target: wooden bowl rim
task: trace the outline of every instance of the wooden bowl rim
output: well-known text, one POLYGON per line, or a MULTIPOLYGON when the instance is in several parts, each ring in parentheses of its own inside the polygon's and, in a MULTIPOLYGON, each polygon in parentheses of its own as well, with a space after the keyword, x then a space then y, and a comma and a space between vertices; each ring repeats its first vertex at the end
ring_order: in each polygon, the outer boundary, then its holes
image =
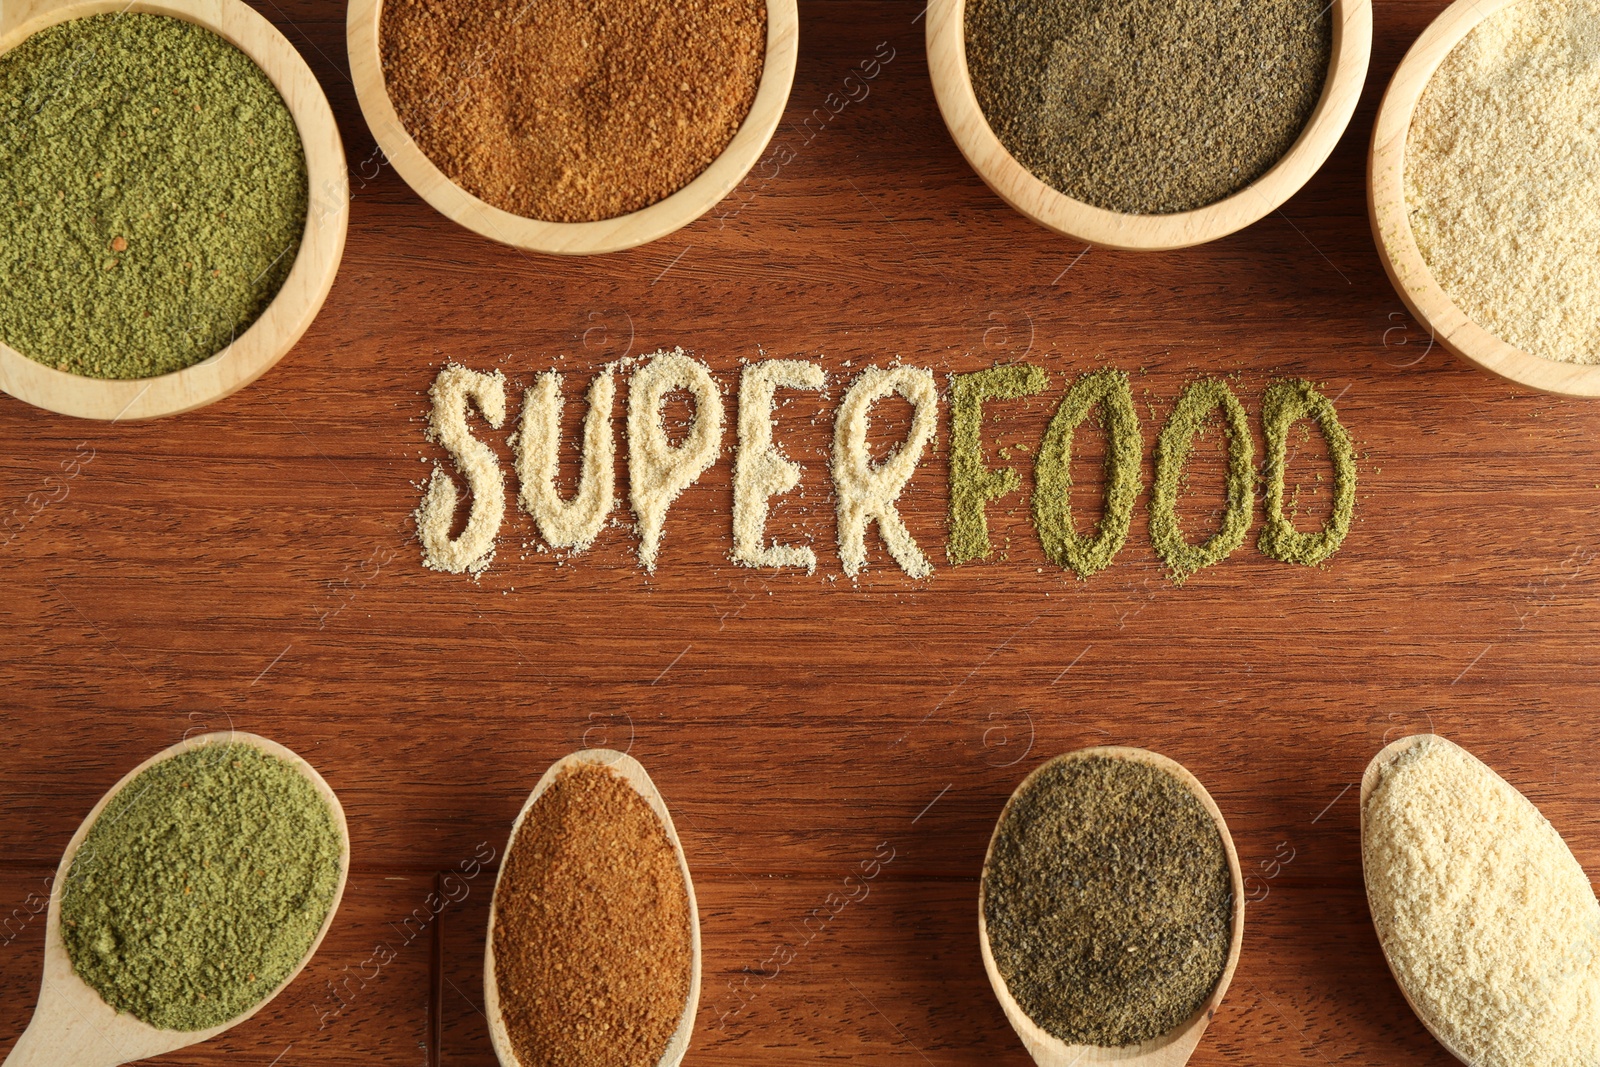
POLYGON ((445 217, 486 238, 527 251, 563 255, 591 255, 624 250, 666 237, 706 214, 741 183, 761 157, 776 130, 789 99, 798 57, 798 10, 796 0, 767 0, 767 47, 756 98, 732 140, 711 164, 688 184, 655 204, 615 218, 581 223, 550 222, 522 217, 487 203, 454 182, 416 145, 401 121, 388 94, 381 56, 382 0, 350 0, 347 21, 347 45, 357 101, 382 154, 417 195, 445 217))
POLYGON ((108 1018, 101 1023, 121 1032, 122 1044, 137 1042, 135 1060, 207 1041, 255 1016, 292 984, 320 949, 342 902, 350 871, 351 847, 346 815, 337 795, 313 765, 288 747, 254 733, 230 729, 186 737, 141 762, 107 790, 80 823, 62 854, 51 888, 46 927, 46 980, 35 1011, 37 1017, 50 1001, 65 997, 88 998, 103 1007, 108 1018), (174 1031, 155 1027, 129 1014, 115 1011, 75 972, 60 933, 60 899, 68 874, 82 844, 108 803, 148 768, 195 749, 232 743, 247 744, 283 761, 308 780, 327 805, 341 841, 340 868, 337 884, 322 925, 302 958, 281 982, 247 1011, 212 1027, 196 1031, 174 1031))
POLYGON ((1206 207, 1165 215, 1136 215, 1107 210, 1067 196, 1035 176, 1014 158, 990 127, 975 97, 966 60, 964 25, 965 0, 930 0, 926 33, 930 73, 940 111, 959 150, 986 184, 1015 210, 1048 229, 1090 245, 1137 251, 1171 250, 1214 241, 1254 223, 1281 206, 1318 172, 1350 124, 1367 74, 1372 42, 1371 0, 1332 0, 1333 40, 1328 72, 1319 99, 1301 132, 1286 153, 1252 184, 1206 207))
POLYGON ((1421 35, 1399 64, 1378 109, 1369 156, 1368 187, 1368 216, 1384 269, 1403 303, 1434 340, 1459 357, 1510 382, 1545 392, 1582 397, 1600 396, 1600 366, 1567 363, 1532 354, 1504 340, 1469 318, 1439 284, 1422 254, 1411 226, 1405 194, 1404 168, 1408 138, 1415 109, 1438 67, 1468 34, 1518 0, 1455 0, 1421 35))
POLYGON ((100 379, 61 371, 31 359, 0 342, 0 390, 35 407, 75 417, 112 421, 150 419, 181 413, 213 403, 252 383, 271 368, 300 340, 324 304, 342 260, 348 222, 348 181, 342 144, 330 104, 307 63, 275 27, 241 0, 7 0, 20 12, 0 26, 0 55, 41 30, 79 17, 108 12, 154 13, 179 18, 205 27, 242 51, 274 84, 296 124, 306 161, 309 198, 306 224, 294 266, 270 304, 242 335, 206 359, 178 371, 141 379, 100 379))
POLYGON ((1035 767, 1011 793, 995 822, 979 879, 978 906, 978 928, 981 956, 986 974, 1009 1022, 1032 1054, 1042 1051, 1063 1063, 1104 1064, 1142 1060, 1186 1043, 1191 1053, 1223 1001, 1235 973, 1242 950, 1246 913, 1242 870, 1234 842, 1222 812, 1202 782, 1182 764, 1153 750, 1128 746, 1092 746, 1057 755, 1035 767), (1168 1032, 1139 1045, 1117 1048, 1068 1044, 1037 1025, 1013 997, 994 960, 987 932, 984 889, 998 836, 1016 800, 1045 771, 1063 762, 1103 757, 1147 764, 1174 776, 1198 799, 1217 826, 1228 862, 1233 899, 1230 947, 1225 967, 1210 996, 1194 1014, 1168 1032))
POLYGON ((484 952, 484 1013, 495 1055, 503 1067, 523 1067, 511 1044, 500 1008, 495 970, 494 937, 498 895, 507 860, 525 820, 537 801, 564 770, 576 765, 589 764, 604 766, 616 772, 648 803, 662 825, 676 855, 685 886, 691 922, 691 980, 683 1012, 656 1067, 677 1067, 687 1052, 699 1006, 702 964, 700 920, 692 876, 684 849, 665 800, 641 762, 626 753, 608 749, 584 749, 566 755, 551 765, 538 780, 515 818, 501 857, 490 901, 484 952))

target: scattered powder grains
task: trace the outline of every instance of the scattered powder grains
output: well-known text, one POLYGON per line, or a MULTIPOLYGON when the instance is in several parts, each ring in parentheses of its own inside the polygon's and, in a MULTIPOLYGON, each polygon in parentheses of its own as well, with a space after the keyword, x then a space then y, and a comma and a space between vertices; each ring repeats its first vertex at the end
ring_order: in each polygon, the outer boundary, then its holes
POLYGON ((1192 383, 1181 396, 1157 440, 1149 523, 1152 545, 1169 569, 1175 584, 1180 585, 1196 571, 1223 560, 1243 543, 1252 517, 1253 448, 1246 411, 1231 390, 1220 380, 1210 379, 1192 383), (1218 531, 1198 546, 1185 540, 1177 515, 1177 500, 1185 484, 1187 464, 1196 436, 1202 434, 1219 406, 1223 413, 1223 426, 1227 436, 1228 464, 1225 480, 1226 507, 1218 531))
POLYGON ((1085 374, 1069 389, 1047 429, 1040 447, 1035 473, 1036 487, 1032 502, 1034 520, 1046 555, 1059 566, 1072 569, 1084 580, 1109 566, 1127 540, 1140 483, 1143 443, 1129 379, 1123 371, 1106 369, 1085 374), (1108 441, 1104 463, 1105 501, 1103 513, 1093 538, 1076 532, 1070 504, 1072 445, 1077 430, 1098 405, 1103 410, 1108 441))
POLYGON ((307 215, 308 183, 302 147, 292 116, 266 75, 240 50, 207 29, 180 19, 145 13, 115 13, 72 20, 40 31, 0 58, 0 340, 30 358, 62 371, 102 378, 140 378, 176 371, 210 357, 247 329, 269 306, 295 262, 307 215))
POLYGON ((995 134, 1020 163, 1061 193, 1096 206, 1125 213, 1166 214, 1204 207, 1237 192, 1256 180, 1286 153, 1303 129, 1322 91, 1331 58, 1331 4, 1317 0, 969 0, 965 28, 967 60, 977 100, 995 134))
POLYGON ((382 7, 381 52, 387 88, 401 122, 422 151, 452 180, 488 203, 520 216, 555 222, 595 221, 623 215, 658 202, 691 182, 727 147, 753 104, 764 64, 767 32, 765 0, 391 0, 382 7))
POLYGON ((1591 1067, 1600 1055, 1600 908, 1584 872, 1559 835, 1530 801, 1470 754, 1443 739, 1427 737, 1386 764, 1364 807, 1364 866, 1369 901, 1381 943, 1402 987, 1424 1020, 1458 1054, 1481 1067, 1591 1067))
POLYGON ((1443 61, 1421 96, 1408 137, 1404 174, 1409 219, 1420 250, 1441 287, 1470 318, 1500 338, 1528 352, 1554 360, 1600 364, 1600 0, 1520 0, 1481 23, 1443 61))
POLYGON ((1036 1024, 1067 1043, 1121 1048, 1159 1037, 1185 1022, 1206 1003, 1225 969, 1232 938, 1233 895, 1227 854, 1215 821, 1186 785, 1161 768, 1119 757, 1060 758, 1044 766, 1013 798, 997 829, 982 881, 982 906, 992 956, 1014 999, 1036 1024))
POLYGON ((662 824, 646 800, 623 778, 600 764, 580 764, 564 770, 528 811, 508 852, 496 890, 493 938, 495 982, 508 1036, 521 1067, 655 1067, 678 1025, 690 994, 692 957, 690 902, 678 858, 662 824))
POLYGON ((75 972, 112 1006, 159 1028, 186 1031, 204 1030, 249 1011, 281 983, 310 949, 328 914, 339 882, 342 839, 330 809, 311 782, 293 766, 247 743, 202 745, 146 769, 114 797, 90 828, 67 874, 61 897, 61 932, 75 972))
POLYGON ((1042 369, 1030 364, 1015 364, 952 377, 951 389, 950 530, 947 553, 952 565, 990 556, 991 547, 984 507, 991 501, 1016 491, 1022 483, 1015 468, 989 469, 984 464, 981 434, 984 401, 994 399, 1017 399, 1038 394, 1048 386, 1048 377, 1042 369))
POLYGON ((1305 380, 1282 380, 1269 385, 1264 396, 1262 417, 1267 465, 1264 473, 1266 524, 1257 541, 1264 556, 1286 563, 1317 566, 1337 552, 1352 523, 1357 478, 1354 445, 1338 418, 1332 403, 1305 380), (1321 530, 1311 534, 1298 531, 1285 511, 1284 496, 1289 428, 1302 418, 1314 418, 1324 436, 1334 468, 1334 496, 1331 514, 1321 530))

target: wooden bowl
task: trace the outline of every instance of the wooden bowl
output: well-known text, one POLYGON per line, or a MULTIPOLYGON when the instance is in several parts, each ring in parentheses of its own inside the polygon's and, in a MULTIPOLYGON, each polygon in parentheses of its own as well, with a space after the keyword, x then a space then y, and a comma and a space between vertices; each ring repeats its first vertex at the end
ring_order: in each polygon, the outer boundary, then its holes
POLYGON ((1144 1065, 1148 1067, 1180 1067, 1187 1063, 1228 990, 1240 956, 1245 922, 1245 901, 1243 879, 1238 856, 1223 814, 1202 784, 1181 764, 1157 753, 1135 747, 1103 746, 1082 749, 1050 759, 1031 772, 1012 794, 999 816, 985 858, 978 899, 978 930, 983 966, 1004 1013, 1036 1064, 1042 1067, 1088 1067, 1100 1064, 1144 1065), (993 958, 986 924, 984 887, 999 831, 1015 802, 1044 771, 1062 761, 1107 757, 1148 764, 1176 778, 1195 796, 1216 824, 1228 861, 1233 899, 1231 938, 1225 967, 1207 1001, 1188 1019, 1164 1035, 1138 1045, 1121 1048, 1070 1045, 1046 1031, 1031 1019, 1012 995, 993 958))
POLYGON ((1457 0, 1426 28, 1399 65, 1383 98, 1375 125, 1369 162, 1368 203, 1370 222, 1383 265, 1399 296, 1415 318, 1450 352, 1504 379, 1539 390, 1577 396, 1600 396, 1600 367, 1566 363, 1531 354, 1507 342, 1468 318, 1439 285, 1419 249, 1409 220, 1404 183, 1404 162, 1413 114, 1425 88, 1442 61, 1478 25, 1516 0, 1457 0))
POLYGON ((350 843, 345 814, 339 799, 316 769, 289 748, 254 734, 232 730, 189 737, 139 764, 108 790, 81 823, 64 852, 52 884, 46 924, 44 974, 33 1018, 5 1061, 6 1067, 116 1067, 207 1041, 236 1026, 262 1010, 294 981, 322 944, 342 901, 350 866, 350 843), (291 765, 309 781, 328 806, 341 841, 339 878, 326 917, 304 956, 274 989, 248 1010, 215 1026, 194 1032, 159 1029, 127 1013, 115 1010, 75 972, 60 929, 60 896, 73 862, 85 838, 110 800, 150 766, 203 746, 236 743, 249 744, 291 765))
POLYGON ((588 255, 628 249, 664 237, 702 216, 740 184, 764 152, 780 120, 791 91, 798 51, 798 13, 796 0, 767 0, 768 35, 765 61, 754 104, 730 143, 705 171, 677 192, 643 209, 606 220, 578 223, 551 222, 525 218, 488 204, 452 181, 417 146, 397 115, 386 86, 380 51, 382 0, 351 0, 348 8, 347 39, 352 78, 360 107, 383 155, 418 195, 447 218, 485 237, 521 249, 549 254, 588 255))
POLYGON ((319 83, 294 47, 265 19, 240 0, 6 0, 0 7, 0 55, 35 33, 63 21, 105 12, 142 12, 173 16, 205 27, 246 53, 265 73, 282 97, 298 128, 307 164, 309 199, 306 226, 296 261, 283 285, 262 315, 237 339, 203 361, 179 371, 142 379, 106 380, 62 372, 28 358, 0 343, 0 390, 37 407, 67 415, 104 420, 147 419, 184 412, 214 402, 253 382, 278 362, 306 332, 329 293, 342 258, 347 228, 348 185, 345 158, 334 116, 319 83))
POLYGON ((1286 154, 1251 185, 1213 204, 1198 209, 1165 215, 1135 215, 1106 210, 1066 196, 1034 175, 1015 159, 994 133, 983 114, 972 87, 965 52, 964 0, 929 0, 926 35, 930 73, 938 104, 957 147, 980 177, 1014 209, 1048 229, 1087 244, 1127 250, 1167 250, 1206 243, 1242 229, 1275 210, 1301 188, 1326 161, 1351 120, 1366 77, 1372 42, 1371 0, 1332 0, 1333 35, 1330 68, 1320 97, 1304 129, 1286 154))

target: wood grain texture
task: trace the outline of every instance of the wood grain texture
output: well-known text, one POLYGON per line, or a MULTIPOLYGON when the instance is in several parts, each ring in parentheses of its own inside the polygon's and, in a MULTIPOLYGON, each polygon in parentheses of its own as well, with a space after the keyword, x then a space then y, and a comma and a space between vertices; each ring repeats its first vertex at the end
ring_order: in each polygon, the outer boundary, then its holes
POLYGON ((277 89, 296 124, 305 156, 308 197, 306 225, 294 265, 267 309, 237 339, 198 364, 162 376, 128 380, 97 379, 61 371, 34 360, 0 343, 0 391, 47 410, 87 419, 114 421, 149 419, 185 412, 211 403, 254 382, 294 348, 316 318, 334 284, 344 250, 349 213, 349 179, 338 124, 315 74, 277 28, 241 0, 6 0, 0 7, 0 55, 46 27, 71 19, 110 12, 148 13, 180 18, 210 29, 253 59, 277 89))
MULTIPOLYGON (((1443 6, 1438 0, 1378 0, 1372 74, 1355 119, 1327 166, 1277 213, 1213 245, 1157 255, 1084 250, 1015 214, 974 176, 944 131, 928 80, 916 0, 807 0, 795 93, 766 163, 713 213, 660 244, 589 260, 526 255, 445 223, 375 156, 346 74, 343 7, 323 0, 260 0, 324 83, 344 133, 353 189, 348 254, 326 308, 298 348, 249 390, 176 420, 106 426, 56 417, 0 397, 1 717, 0 1035, 18 1033, 34 1004, 44 924, 28 910, 82 816, 122 773, 193 728, 238 726, 286 743, 315 764, 345 802, 356 860, 337 922, 305 975, 249 1023, 162 1063, 491 1067, 478 983, 494 860, 527 793, 552 760, 581 746, 628 749, 668 797, 700 899, 705 983, 687 1065, 857 1063, 1024 1066, 1030 1062, 988 989, 974 939, 977 877, 994 820, 1014 786, 1043 758, 1092 743, 1147 746, 1188 766, 1226 814, 1245 872, 1250 921, 1232 988, 1190 1063, 1442 1067, 1452 1062, 1412 1015, 1389 977, 1363 901, 1355 782, 1387 740, 1436 729, 1480 756, 1542 808, 1590 871, 1600 870, 1600 782, 1585 772, 1600 736, 1595 461, 1600 407, 1518 390, 1430 346, 1386 280, 1364 216, 1365 152, 1379 95, 1404 51, 1443 6), (643 576, 629 530, 608 529, 589 554, 564 564, 530 549, 531 521, 509 512, 496 566, 478 582, 423 571, 409 518, 437 451, 422 441, 427 388, 446 359, 520 379, 559 365, 568 372, 568 433, 600 363, 678 343, 697 351, 731 390, 742 359, 802 355, 828 368, 828 397, 799 393, 779 413, 777 440, 807 471, 768 529, 818 548, 817 577, 732 566, 728 454, 672 509, 656 575, 643 576), (1175 589, 1151 554, 1142 496, 1130 542, 1110 569, 1083 583, 1049 565, 1029 522, 1030 454, 1070 377, 1102 364, 1132 371, 1147 450, 1187 381, 1227 373, 1255 421, 1269 380, 1299 374, 1323 383, 1362 452, 1355 527, 1326 570, 1280 565, 1247 544, 1175 589), (990 507, 990 534, 1003 560, 944 566, 948 427, 901 501, 907 524, 939 569, 925 584, 903 578, 871 539, 872 568, 854 585, 839 574, 826 462, 833 410, 852 373, 897 358, 947 374, 1026 356, 1051 373, 1041 398, 988 405, 989 463, 1019 467, 1024 490, 990 507), (889 854, 860 900, 842 880, 889 854)), ((1199 447, 1182 518, 1197 537, 1221 507, 1221 457, 1199 447)), ((1319 468, 1316 436, 1289 463, 1310 512, 1319 468)), ((1089 431, 1076 484, 1098 485, 1089 431)), ((885 438, 906 413, 884 402, 885 438)), ((505 432, 484 435, 508 464, 505 432)))

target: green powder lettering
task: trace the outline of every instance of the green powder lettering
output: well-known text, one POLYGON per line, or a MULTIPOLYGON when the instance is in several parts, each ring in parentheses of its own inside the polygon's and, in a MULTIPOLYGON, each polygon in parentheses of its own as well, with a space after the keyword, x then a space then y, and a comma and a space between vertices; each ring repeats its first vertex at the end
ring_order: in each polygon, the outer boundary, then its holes
POLYGON ((1025 1013, 1044 1030, 1071 1044, 1124 1047, 1162 1036, 1194 1015, 1211 995, 1225 967, 1232 941, 1233 894, 1230 868, 1221 835, 1206 808, 1183 783, 1157 766, 1109 756, 1060 757, 1040 769, 1012 800, 1000 822, 982 878, 981 902, 991 953, 1007 987, 1025 1013))
POLYGON ((294 119, 269 79, 247 56, 217 34, 183 19, 144 13, 109 13, 71 20, 40 31, 0 58, 0 340, 30 358, 63 371, 101 378, 141 378, 175 371, 209 358, 243 332, 265 311, 294 265, 307 215, 309 180, 294 119))
POLYGON ((1337 552, 1350 527, 1354 509, 1357 475, 1353 442, 1339 421, 1333 404, 1309 382, 1302 380, 1283 380, 1272 383, 1265 392, 1262 417, 1265 454, 1264 472, 1266 525, 1257 539, 1260 552, 1277 561, 1312 566, 1322 563, 1337 552), (1322 431, 1334 468, 1334 500, 1331 514, 1321 530, 1311 534, 1297 530, 1284 510, 1288 431, 1293 424, 1307 416, 1314 419, 1322 431))
POLYGON ((61 933, 76 973, 112 1006, 159 1028, 186 1031, 204 1030, 250 1010, 278 986, 310 949, 329 911, 340 877, 341 836, 329 808, 310 781, 293 766, 247 743, 204 744, 147 768, 114 797, 91 826, 67 874, 61 897, 61 933))
POLYGON ((1155 452, 1155 474, 1150 506, 1150 536, 1156 552, 1169 568, 1175 584, 1180 585, 1194 573, 1227 557, 1244 541, 1251 520, 1252 506, 1253 445, 1246 411, 1227 385, 1219 379, 1208 379, 1191 384, 1180 397, 1158 439, 1155 452), (1225 481, 1226 507, 1220 527, 1209 539, 1196 547, 1185 540, 1176 511, 1177 499, 1184 484, 1187 462, 1195 440, 1218 407, 1222 407, 1228 446, 1228 467, 1225 481))
POLYGON ((985 512, 986 503, 1016 491, 1021 486, 1020 476, 1014 468, 991 470, 984 466, 981 437, 982 405, 988 399, 1019 399, 1044 391, 1049 379, 1042 369, 1029 363, 994 367, 983 371, 952 376, 951 397, 952 419, 950 465, 950 534, 947 552, 953 566, 990 555, 991 549, 985 512))
POLYGON ((1047 557, 1085 579, 1109 566, 1127 540, 1140 481, 1143 443, 1128 375, 1111 368, 1084 374, 1067 392, 1046 432, 1038 457, 1032 502, 1034 521, 1047 557), (1071 515, 1071 457, 1075 431, 1099 404, 1106 420, 1105 492, 1103 513, 1093 538, 1078 534, 1071 515))

